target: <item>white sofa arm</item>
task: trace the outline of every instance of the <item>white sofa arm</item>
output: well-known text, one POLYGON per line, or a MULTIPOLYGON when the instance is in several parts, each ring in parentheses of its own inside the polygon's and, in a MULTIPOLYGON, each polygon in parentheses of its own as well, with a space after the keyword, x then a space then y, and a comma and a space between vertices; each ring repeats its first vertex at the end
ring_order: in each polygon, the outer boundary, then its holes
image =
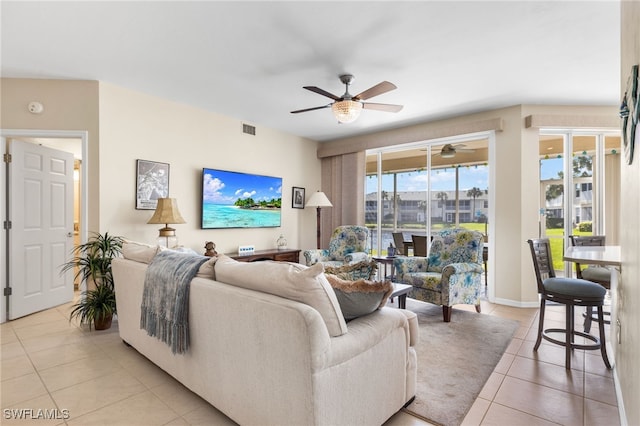
POLYGON ((406 316, 409 323, 410 333, 410 343, 409 341, 410 346, 415 347, 419 342, 419 328, 417 316, 414 312, 404 309, 399 310, 406 316))

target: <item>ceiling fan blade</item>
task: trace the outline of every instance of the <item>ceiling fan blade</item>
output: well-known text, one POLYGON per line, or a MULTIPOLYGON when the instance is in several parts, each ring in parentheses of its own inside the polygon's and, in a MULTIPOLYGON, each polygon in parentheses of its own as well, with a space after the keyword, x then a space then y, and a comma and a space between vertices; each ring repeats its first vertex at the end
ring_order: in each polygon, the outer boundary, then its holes
POLYGON ((384 81, 362 92, 354 97, 355 100, 365 100, 378 95, 388 92, 397 88, 395 85, 387 81, 384 81))
POLYGON ((388 112, 398 112, 403 109, 402 105, 387 104, 377 103, 363 103, 363 108, 366 109, 383 111, 388 112))
POLYGON ((299 110, 291 111, 292 115, 293 114, 310 111, 322 109, 330 107, 331 104, 330 104, 322 106, 309 108, 299 110))
POLYGON ((319 94, 330 98, 337 101, 341 99, 341 98, 320 88, 313 86, 304 86, 303 88, 319 94))
POLYGON ((459 153, 474 153, 475 151, 474 149, 458 148, 456 148, 455 151, 459 153))

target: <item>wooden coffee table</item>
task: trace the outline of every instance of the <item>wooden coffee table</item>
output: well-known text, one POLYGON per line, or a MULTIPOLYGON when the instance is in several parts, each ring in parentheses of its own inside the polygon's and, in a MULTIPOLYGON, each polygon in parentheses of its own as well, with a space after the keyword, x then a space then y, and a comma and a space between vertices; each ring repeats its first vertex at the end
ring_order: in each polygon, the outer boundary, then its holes
POLYGON ((398 306, 401 310, 406 308, 406 301, 407 295, 412 288, 412 285, 397 283, 393 283, 394 290, 390 296, 392 300, 394 297, 398 297, 398 306))

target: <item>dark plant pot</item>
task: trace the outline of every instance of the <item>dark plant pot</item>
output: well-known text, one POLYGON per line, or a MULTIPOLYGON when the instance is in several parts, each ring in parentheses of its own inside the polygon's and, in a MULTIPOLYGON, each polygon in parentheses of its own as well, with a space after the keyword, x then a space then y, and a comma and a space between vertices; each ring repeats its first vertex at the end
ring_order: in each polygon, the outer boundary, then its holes
POLYGON ((112 319, 113 315, 109 314, 109 315, 102 317, 96 318, 94 321, 94 326, 95 330, 106 330, 110 328, 112 323, 112 319))

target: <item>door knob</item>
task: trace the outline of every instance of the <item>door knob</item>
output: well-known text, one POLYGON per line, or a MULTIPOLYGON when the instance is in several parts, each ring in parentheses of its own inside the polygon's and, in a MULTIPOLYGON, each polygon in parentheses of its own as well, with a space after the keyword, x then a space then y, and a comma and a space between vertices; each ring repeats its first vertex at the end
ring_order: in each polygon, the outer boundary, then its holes
POLYGON ((72 232, 68 232, 67 235, 68 238, 72 238, 73 237, 73 233, 72 232))

